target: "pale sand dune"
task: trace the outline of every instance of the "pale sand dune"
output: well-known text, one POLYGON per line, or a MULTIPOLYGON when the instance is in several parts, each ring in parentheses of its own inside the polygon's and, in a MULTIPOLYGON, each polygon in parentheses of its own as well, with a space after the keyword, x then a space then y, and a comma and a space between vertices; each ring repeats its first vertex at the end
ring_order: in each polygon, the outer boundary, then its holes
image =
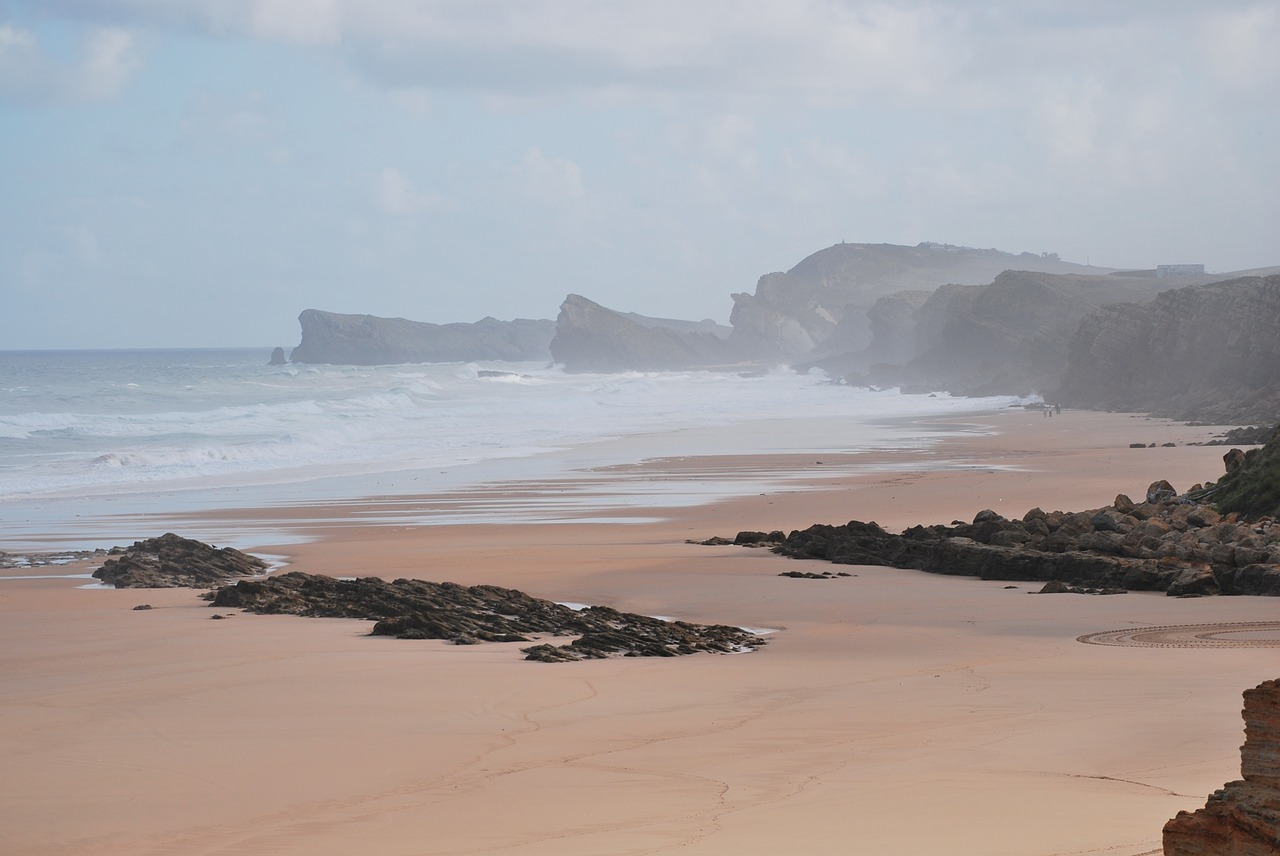
MULTIPOLYGON (((958 460, 965 468, 936 473, 855 472, 848 459, 824 456, 811 477, 823 490, 780 489, 680 511, 662 523, 330 528, 327 541, 263 550, 291 555, 299 571, 496 583, 558 600, 608 604, 633 611, 780 630, 758 654, 552 664, 524 663, 516 645, 454 646, 368 637, 366 622, 241 615, 219 622, 191 591, 84 591, 62 581, 0 581, 0 852, 8 854, 726 854, 833 853, 1133 856, 1159 848, 1160 826, 1180 808, 1193 808, 1238 769, 1240 691, 1280 673, 1274 648, 1184 649, 1107 647, 1076 642, 1085 633, 1142 626, 1273 620, 1280 602, 1262 598, 1172 599, 1153 594, 1028 596, 1036 588, 875 568, 845 568, 858 576, 824 582, 777 577, 798 564, 759 550, 689 545, 683 539, 862 518, 891 527, 966 518, 985 506, 1016 516, 1032 507, 1093 508, 1165 476, 1181 489, 1221 472, 1221 447, 1128 449, 1129 442, 1204 439, 1213 431, 1118 415, 1008 413, 978 420, 1001 434, 967 436, 911 458, 958 460)), ((810 466, 787 456, 731 462, 750 470, 810 466)), ((650 468, 676 471, 690 462, 670 461, 650 468)))

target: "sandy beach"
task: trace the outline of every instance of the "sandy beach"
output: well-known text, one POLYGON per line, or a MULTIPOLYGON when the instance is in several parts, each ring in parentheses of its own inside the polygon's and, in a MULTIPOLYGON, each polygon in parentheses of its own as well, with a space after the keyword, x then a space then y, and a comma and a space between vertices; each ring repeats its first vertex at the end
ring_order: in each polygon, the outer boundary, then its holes
MULTIPOLYGON (((1028 508, 1078 510, 1106 505, 1120 492, 1139 499, 1150 482, 1165 477, 1179 490, 1220 475, 1224 448, 1194 445, 1222 431, 1123 414, 1007 412, 965 419, 972 429, 916 453, 670 457, 593 472, 592 483, 622 494, 645 482, 692 483, 707 472, 740 476, 743 495, 702 505, 611 509, 602 497, 593 523, 577 512, 549 511, 539 520, 423 526, 386 520, 409 507, 415 520, 437 507, 533 504, 568 482, 332 506, 244 511, 244 525, 292 528, 305 543, 256 545, 302 572, 499 584, 546 598, 775 631, 755 654, 548 664, 524 662, 518 644, 455 645, 368 637, 367 622, 237 614, 219 621, 192 590, 85 590, 82 579, 0 579, 0 852, 8 854, 375 854, 379 856, 854 853, 998 856, 1137 856, 1159 851, 1162 823, 1239 774, 1240 691, 1279 674, 1273 633, 1226 635, 1242 644, 1218 647, 1091 645, 1076 638, 1109 630, 1277 620, 1277 601, 1253 597, 1178 599, 1157 594, 1029 596, 1039 588, 872 567, 846 567, 852 577, 820 581, 778 577, 798 564, 763 550, 686 543, 746 529, 785 530, 858 518, 892 528, 970 518, 985 507, 1019 518, 1028 508)), ((159 519, 139 539, 166 531, 159 519)))

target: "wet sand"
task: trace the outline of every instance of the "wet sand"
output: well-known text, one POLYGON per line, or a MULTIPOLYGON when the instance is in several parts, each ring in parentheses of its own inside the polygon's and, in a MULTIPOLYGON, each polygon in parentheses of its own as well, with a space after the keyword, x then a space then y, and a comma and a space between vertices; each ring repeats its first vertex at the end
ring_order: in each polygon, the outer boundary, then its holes
POLYGON ((237 614, 223 621, 190 590, 82 591, 79 580, 0 581, 1 852, 8 854, 723 854, 834 853, 1133 856, 1158 850, 1161 824, 1239 773, 1240 691, 1277 675, 1275 648, 1090 645, 1076 637, 1115 629, 1275 620, 1277 601, 1261 598, 1172 599, 1156 594, 1030 596, 1036 588, 861 566, 835 581, 777 577, 802 565, 760 550, 687 544, 688 539, 871 518, 890 528, 970 517, 984 507, 1017 517, 1033 506, 1074 510, 1100 506, 1164 477, 1180 489, 1220 474, 1222 447, 1185 446, 1217 431, 1122 415, 1007 412, 971 420, 978 429, 918 453, 672 457, 592 474, 596 489, 740 473, 745 495, 703 506, 610 510, 602 489, 595 518, 646 522, 583 523, 581 512, 546 509, 538 523, 363 526, 371 510, 444 507, 507 508, 566 483, 312 509, 245 511, 319 540, 260 548, 310 572, 492 583, 544 597, 701 621, 779 630, 757 654, 545 664, 524 662, 516 644, 466 646, 367 637, 367 622, 237 614), (1177 442, 1175 447, 1130 449, 1130 442, 1177 442))

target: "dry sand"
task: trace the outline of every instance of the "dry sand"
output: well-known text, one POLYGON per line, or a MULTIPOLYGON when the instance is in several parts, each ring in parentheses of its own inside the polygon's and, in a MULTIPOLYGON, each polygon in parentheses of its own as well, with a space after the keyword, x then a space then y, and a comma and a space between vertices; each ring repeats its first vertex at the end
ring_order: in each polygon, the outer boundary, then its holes
POLYGON ((987 429, 912 455, 673 459, 610 471, 621 492, 638 477, 692 478, 709 470, 741 472, 751 495, 677 511, 661 522, 365 527, 333 524, 351 509, 327 509, 328 523, 298 522, 318 542, 262 549, 288 555, 298 571, 502 584, 556 600, 604 603, 629 611, 779 630, 757 654, 548 664, 524 662, 516 645, 458 646, 367 637, 367 622, 239 614, 218 622, 192 591, 88 591, 62 580, 0 580, 0 853, 33 854, 740 854, 827 853, 1135 856, 1157 850, 1162 822, 1238 774, 1241 690, 1280 674, 1275 648, 1104 647, 1075 641, 1084 633, 1137 627, 1276 619, 1280 602, 1262 598, 1172 599, 1157 594, 1028 596, 1036 588, 878 568, 846 568, 854 577, 822 581, 778 577, 799 565, 761 550, 690 545, 684 539, 860 518, 891 527, 967 518, 986 506, 1018 517, 1031 506, 1076 510, 1100 506, 1163 477, 1181 489, 1221 473, 1221 448, 1180 445, 1215 432, 1125 415, 1007 413, 971 420, 987 429), (786 470, 806 480, 755 493, 759 474, 786 470), (1179 442, 1172 448, 1129 449, 1136 442, 1179 442), (928 473, 910 467, 945 462, 952 468, 928 473))

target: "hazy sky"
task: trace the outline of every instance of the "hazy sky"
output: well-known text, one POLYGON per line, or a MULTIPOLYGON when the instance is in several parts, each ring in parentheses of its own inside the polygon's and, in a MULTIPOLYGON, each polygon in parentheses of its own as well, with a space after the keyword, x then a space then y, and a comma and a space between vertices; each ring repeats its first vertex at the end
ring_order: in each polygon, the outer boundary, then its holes
POLYGON ((1221 0, 1002 0, 998 2, 859 2, 784 0, 0 0, 0 348, 296 345, 298 312, 309 307, 439 322, 555 316, 565 293, 580 292, 610 307, 656 315, 727 320, 733 291, 753 291, 758 277, 841 240, 914 244, 923 240, 1059 254, 1065 259, 1121 267, 1197 261, 1218 272, 1280 263, 1280 3, 1221 0))

